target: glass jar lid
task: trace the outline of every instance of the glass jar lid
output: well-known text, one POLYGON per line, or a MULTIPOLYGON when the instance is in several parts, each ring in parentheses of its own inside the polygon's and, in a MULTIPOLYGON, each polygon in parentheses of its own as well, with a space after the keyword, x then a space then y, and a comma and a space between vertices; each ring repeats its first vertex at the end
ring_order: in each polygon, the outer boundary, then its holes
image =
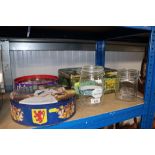
POLYGON ((83 72, 94 73, 100 72, 99 73, 101 72, 104 73, 104 69, 103 66, 98 66, 90 65, 86 65, 88 66, 83 66, 82 69, 83 72))

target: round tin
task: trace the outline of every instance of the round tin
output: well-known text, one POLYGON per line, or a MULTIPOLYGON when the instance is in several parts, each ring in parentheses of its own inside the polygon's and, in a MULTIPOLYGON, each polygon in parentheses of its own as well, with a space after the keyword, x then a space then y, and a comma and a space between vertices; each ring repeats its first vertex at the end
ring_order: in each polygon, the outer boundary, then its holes
POLYGON ((11 115, 13 120, 18 123, 23 125, 32 126, 38 126, 49 125, 53 125, 59 123, 68 119, 74 115, 76 111, 75 98, 76 97, 71 97, 71 98, 64 100, 59 101, 55 103, 33 105, 27 104, 21 104, 16 101, 11 99, 11 115))

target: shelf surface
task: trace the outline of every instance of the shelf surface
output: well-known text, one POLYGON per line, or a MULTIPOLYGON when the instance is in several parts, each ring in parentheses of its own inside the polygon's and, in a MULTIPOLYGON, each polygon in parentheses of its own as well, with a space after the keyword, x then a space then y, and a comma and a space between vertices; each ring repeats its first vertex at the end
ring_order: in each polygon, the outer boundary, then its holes
MULTIPOLYGON (((82 104, 77 99, 77 109, 76 113, 72 118, 67 121, 64 122, 57 125, 41 127, 38 128, 99 128, 110 124, 115 122, 127 119, 141 115, 143 111, 143 100, 139 99, 138 98, 136 102, 126 102, 118 100, 115 99, 115 95, 113 94, 108 94, 104 96, 103 103, 99 105, 93 106, 86 106, 82 104)), ((26 126, 20 125, 16 123, 12 120, 10 115, 9 100, 8 95, 4 95, 4 103, 2 108, 0 112, 0 128, 6 129, 7 128, 15 129, 16 128, 22 129, 33 128, 26 126)))
POLYGON ((106 126, 125 120, 138 116, 140 116, 143 112, 143 100, 141 99, 137 99, 137 101, 133 102, 128 102, 117 100, 116 101, 115 94, 106 94, 104 97, 103 102, 102 104, 93 106, 86 106, 77 101, 77 111, 76 113, 70 120, 60 124, 52 126, 40 127, 37 128, 57 128, 55 129, 64 128, 64 129, 67 128, 67 129, 72 128, 76 129, 79 128, 100 128, 106 126))
POLYGON ((77 101, 77 112, 75 116, 73 116, 71 120, 74 120, 87 117, 92 116, 98 115, 100 114, 107 113, 115 111, 120 110, 134 106, 144 103, 143 102, 141 99, 137 99, 137 101, 129 102, 118 100, 115 98, 115 94, 113 93, 111 94, 106 94, 104 97, 102 104, 100 104, 92 106, 88 106, 84 104, 80 103, 80 101, 77 101))

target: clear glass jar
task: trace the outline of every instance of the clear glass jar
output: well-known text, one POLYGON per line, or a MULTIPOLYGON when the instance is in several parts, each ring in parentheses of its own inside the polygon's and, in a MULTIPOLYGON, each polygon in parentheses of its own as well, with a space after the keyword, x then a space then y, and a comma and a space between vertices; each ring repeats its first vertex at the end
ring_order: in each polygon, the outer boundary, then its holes
POLYGON ((122 69, 118 71, 117 77, 118 81, 117 79, 116 93, 116 97, 119 99, 127 101, 135 101, 137 97, 138 83, 139 71, 138 71, 134 69, 122 69))
POLYGON ((97 66, 89 65, 91 66, 86 66, 82 67, 80 78, 80 84, 79 88, 80 94, 80 101, 82 104, 91 105, 98 104, 102 102, 103 90, 103 82, 104 70, 102 66, 97 66))

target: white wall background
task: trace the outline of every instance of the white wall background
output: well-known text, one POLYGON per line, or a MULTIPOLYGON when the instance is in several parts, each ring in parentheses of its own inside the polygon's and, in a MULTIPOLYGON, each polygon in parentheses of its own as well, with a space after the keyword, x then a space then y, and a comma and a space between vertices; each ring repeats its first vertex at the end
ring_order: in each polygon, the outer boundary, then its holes
MULTIPOLYGON (((95 64, 95 51, 25 51, 19 50, 21 51, 10 51, 12 73, 13 79, 24 75, 39 74, 50 74, 57 75, 58 68, 74 67, 86 65, 91 64, 95 64)), ((140 70, 142 59, 144 54, 143 50, 142 52, 133 52, 107 51, 105 57, 105 61, 106 67, 115 68, 115 69, 126 68, 132 68, 140 70)))
POLYGON ((115 51, 108 51, 107 53, 106 51, 105 60, 105 65, 108 67, 118 69, 124 68, 131 69, 135 69, 140 70, 142 61, 144 55, 144 51, 138 52, 133 52, 131 51, 127 52, 115 51))
POLYGON ((59 68, 74 67, 92 64, 95 64, 95 52, 93 51, 10 51, 11 60, 12 74, 13 78, 14 78, 25 75, 38 74, 50 74, 57 75, 58 70, 59 68))

